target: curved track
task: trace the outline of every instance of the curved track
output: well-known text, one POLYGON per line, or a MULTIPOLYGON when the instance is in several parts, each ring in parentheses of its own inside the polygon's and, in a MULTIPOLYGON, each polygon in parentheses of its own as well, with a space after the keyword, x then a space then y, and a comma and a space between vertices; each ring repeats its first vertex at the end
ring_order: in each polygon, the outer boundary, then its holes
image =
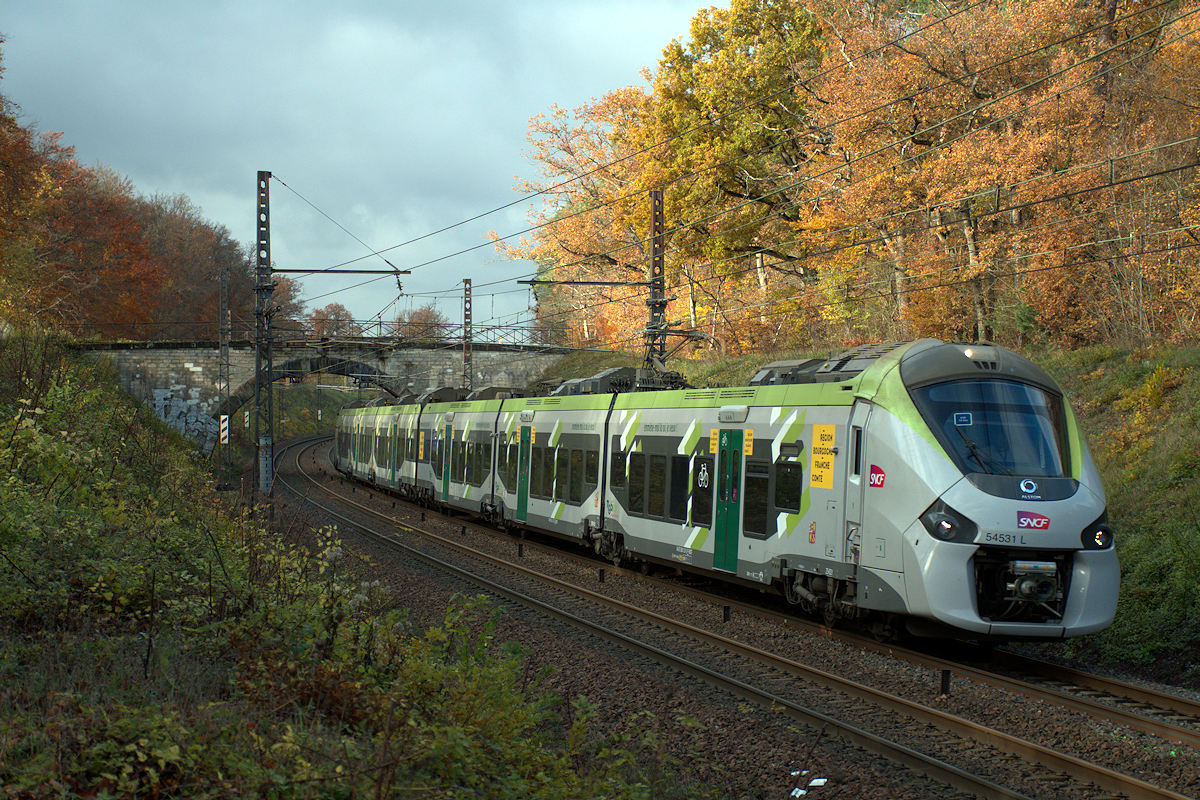
MULTIPOLYGON (((315 444, 310 440, 283 448, 294 460, 297 479, 281 476, 277 482, 326 513, 367 534, 511 600, 561 620, 751 702, 776 710, 801 723, 835 733, 845 740, 945 784, 981 797, 1046 796, 1028 789, 1030 777, 1010 789, 993 778, 1014 771, 1013 758, 1023 762, 1035 785, 1053 785, 1064 796, 1093 796, 1096 789, 1130 798, 1186 798, 1180 794, 990 727, 835 675, 558 579, 410 524, 397 524, 389 516, 342 496, 303 468, 301 454, 315 444), (828 689, 821 711, 795 699, 788 685, 828 689), (434 555, 388 531, 387 527, 418 536, 455 555, 434 555), (931 744, 920 729, 936 729, 945 741, 931 744), (950 763, 961 750, 972 754, 963 767, 950 763), (461 565, 464 558, 487 566, 486 572, 461 565), (318 502, 311 497, 313 488, 329 499, 318 502), (532 591, 518 587, 532 582, 544 588, 532 591), (908 743, 921 740, 921 750, 908 743), (570 610, 582 603, 584 611, 570 610)), ((674 585, 674 589, 780 623, 843 638, 890 655, 1075 709, 1191 746, 1200 739, 1187 723, 1138 714, 1052 687, 925 654, 884 645, 802 621, 782 613, 674 585)), ((566 556, 599 567, 598 563, 576 556, 566 556)))

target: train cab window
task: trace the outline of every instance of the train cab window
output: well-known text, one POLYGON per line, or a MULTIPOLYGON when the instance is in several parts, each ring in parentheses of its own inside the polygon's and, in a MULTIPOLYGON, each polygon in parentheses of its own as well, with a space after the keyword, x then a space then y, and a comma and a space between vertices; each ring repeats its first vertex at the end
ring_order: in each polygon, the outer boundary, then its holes
POLYGON ((431 465, 434 476, 439 479, 442 477, 442 468, 443 464, 442 453, 442 438, 437 438, 432 441, 431 452, 431 465))
POLYGON ((758 538, 768 538, 774 535, 776 528, 770 506, 769 485, 769 463, 758 461, 748 460, 746 464, 745 486, 743 497, 743 528, 746 535, 758 538))
POLYGON ((506 481, 506 488, 511 492, 515 492, 517 487, 517 479, 519 460, 519 444, 513 444, 507 445, 508 455, 508 461, 505 475, 506 481))
POLYGON ((776 474, 774 494, 774 504, 777 509, 799 514, 803 488, 803 465, 795 462, 781 462, 776 464, 776 474))
POLYGON ((541 494, 545 497, 549 498, 553 496, 554 491, 555 469, 555 458, 556 452, 555 448, 547 447, 542 450, 543 467, 542 474, 543 483, 541 490, 541 494))
POLYGON ((852 430, 852 475, 857 476, 862 474, 863 434, 863 429, 855 426, 852 430))
POLYGON ((629 493, 628 508, 629 512, 640 515, 644 513, 645 489, 645 455, 641 453, 630 453, 628 460, 628 483, 629 493))
POLYGON ((669 492, 669 518, 681 522, 686 520, 687 510, 689 467, 690 457, 676 455, 671 460, 669 492))
POLYGON ((594 492, 598 484, 599 455, 598 451, 590 450, 585 453, 584 497, 589 496, 594 492))
POLYGON ((497 459, 497 473, 502 476, 507 473, 507 466, 508 448, 507 444, 501 443, 498 448, 497 459))
POLYGON ((569 453, 566 449, 559 449, 556 451, 557 457, 555 475, 555 483, 554 492, 555 500, 564 502, 568 499, 569 477, 570 462, 569 453))
POLYGON ((667 458, 663 455, 650 455, 649 461, 647 504, 647 516, 660 517, 664 516, 665 504, 667 458))
POLYGON ((572 450, 570 456, 569 501, 574 504, 582 503, 584 496, 584 451, 578 450, 572 450))
POLYGON ((711 525, 714 469, 714 463, 712 457, 698 456, 695 460, 692 471, 691 510, 691 525, 696 526, 707 527, 711 525))
POLYGON ((543 460, 542 455, 544 448, 534 447, 531 450, 530 480, 529 483, 529 494, 536 496, 541 496, 543 483, 543 460))

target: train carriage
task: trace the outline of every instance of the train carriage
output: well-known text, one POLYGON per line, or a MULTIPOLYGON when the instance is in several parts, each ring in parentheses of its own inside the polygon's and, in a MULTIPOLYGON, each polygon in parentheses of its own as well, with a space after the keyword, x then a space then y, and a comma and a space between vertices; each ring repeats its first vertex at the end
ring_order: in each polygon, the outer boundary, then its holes
POLYGON ((924 341, 862 347, 830 359, 769 365, 746 387, 645 392, 600 391, 576 396, 437 402, 393 408, 347 410, 339 420, 334 463, 344 472, 424 501, 481 513, 494 521, 580 540, 614 561, 656 562, 773 590, 829 619, 860 616, 885 627, 899 620, 925 632, 1008 639, 1050 639, 1087 633, 1111 624, 1116 602, 1118 573, 1102 488, 1071 409, 1054 382, 1035 365, 1003 348, 924 341))

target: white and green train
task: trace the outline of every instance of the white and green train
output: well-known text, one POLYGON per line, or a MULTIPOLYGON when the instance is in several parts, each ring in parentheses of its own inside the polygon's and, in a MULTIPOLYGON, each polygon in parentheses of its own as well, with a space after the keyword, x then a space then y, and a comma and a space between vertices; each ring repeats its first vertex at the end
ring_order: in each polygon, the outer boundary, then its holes
POLYGON ((1055 639, 1097 631, 1112 623, 1120 578, 1102 487, 1073 412, 1054 381, 1036 365, 1002 347, 922 341, 861 347, 830 359, 768 364, 748 387, 610 392, 601 380, 574 382, 590 394, 459 401, 345 409, 338 420, 334 465, 346 474, 419 501, 476 512, 504 526, 533 529, 580 541, 614 561, 659 563, 771 590, 828 619, 857 618, 882 627, 991 639, 1055 639))

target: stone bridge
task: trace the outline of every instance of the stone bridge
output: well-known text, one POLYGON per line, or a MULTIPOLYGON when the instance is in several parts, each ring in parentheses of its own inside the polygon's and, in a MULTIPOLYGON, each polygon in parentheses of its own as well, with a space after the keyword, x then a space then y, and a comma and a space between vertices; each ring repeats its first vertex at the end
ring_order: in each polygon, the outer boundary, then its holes
MULTIPOLYGON (((218 435, 219 415, 231 414, 254 396, 255 352, 252 341, 234 341, 230 348, 229 398, 224 402, 218 393, 219 347, 216 341, 173 342, 117 342, 83 343, 76 345, 98 359, 107 359, 115 365, 121 387, 134 398, 150 405, 161 418, 197 442, 202 452, 210 453, 218 435)), ((353 338, 333 340, 305 340, 277 342, 273 349, 274 380, 320 372, 350 376, 378 386, 398 397, 444 386, 463 386, 463 354, 461 344, 429 343, 389 339, 353 338)), ((534 382, 568 350, 545 346, 476 344, 471 348, 475 389, 490 386, 524 387, 534 382)))

